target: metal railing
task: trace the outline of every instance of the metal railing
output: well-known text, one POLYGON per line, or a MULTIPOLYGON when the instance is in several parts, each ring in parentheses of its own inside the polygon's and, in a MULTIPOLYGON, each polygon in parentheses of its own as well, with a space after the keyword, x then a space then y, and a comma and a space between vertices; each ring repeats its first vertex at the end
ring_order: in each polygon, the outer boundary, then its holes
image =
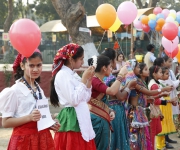
MULTIPOLYGON (((58 49, 59 49, 63 46, 67 44, 69 44, 65 41, 63 42, 59 43, 47 43, 43 45, 40 45, 39 48, 42 54, 43 59, 43 63, 46 64, 51 64, 53 63, 53 59, 56 54, 58 49)), ((17 54, 17 52, 11 45, 10 47, 10 51, 8 53, 4 54, 0 54, 0 64, 8 63, 11 64, 14 60, 17 54)), ((130 49, 131 44, 129 40, 127 41, 119 41, 120 46, 122 50, 126 57, 130 54, 130 49)), ((146 47, 149 43, 148 41, 141 41, 141 44, 137 45, 135 44, 136 49, 137 47, 137 53, 140 54, 145 54, 147 52, 146 47)), ((99 54, 106 48, 113 48, 114 46, 114 42, 103 42, 99 47, 99 43, 95 43, 96 48, 100 47, 99 48, 99 51, 98 49, 99 54)), ((158 51, 159 50, 156 50, 156 54, 158 51)), ((119 51, 120 53, 120 50, 119 51)))

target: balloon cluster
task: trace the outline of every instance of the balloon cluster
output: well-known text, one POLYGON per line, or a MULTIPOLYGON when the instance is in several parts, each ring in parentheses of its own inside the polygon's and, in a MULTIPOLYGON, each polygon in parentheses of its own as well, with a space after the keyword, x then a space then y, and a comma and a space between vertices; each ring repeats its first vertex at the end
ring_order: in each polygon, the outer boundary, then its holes
MULTIPOLYGON (((179 28, 180 20, 180 11, 178 12, 177 12, 174 10, 163 9, 159 7, 155 7, 153 11, 153 14, 149 14, 148 16, 144 15, 142 15, 139 19, 134 21, 134 27, 138 30, 142 30, 147 33, 150 31, 155 31, 160 33, 161 35, 162 33, 162 44, 165 49, 165 53, 170 57, 173 58, 178 54, 179 50, 178 46, 179 40, 178 35, 180 38, 180 26, 179 28)), ((180 60, 179 61, 180 63, 180 60)))
POLYGON ((111 30, 112 32, 116 32, 118 30, 122 23, 126 25, 128 25, 132 23, 135 19, 137 15, 137 8, 134 3, 133 3, 129 1, 124 1, 126 2, 121 3, 118 8, 116 13, 116 10, 112 5, 107 3, 103 4, 102 4, 97 8, 96 13, 96 17, 98 22, 103 29, 107 30, 111 30))

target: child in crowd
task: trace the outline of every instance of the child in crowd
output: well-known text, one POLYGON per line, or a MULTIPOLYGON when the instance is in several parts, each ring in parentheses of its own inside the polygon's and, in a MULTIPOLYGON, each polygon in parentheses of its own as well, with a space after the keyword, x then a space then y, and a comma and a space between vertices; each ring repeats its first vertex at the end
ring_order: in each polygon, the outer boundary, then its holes
MULTIPOLYGON (((37 125, 37 121, 39 121, 41 117, 40 111, 36 107, 36 102, 44 99, 45 97, 43 90, 40 87, 38 83, 40 80, 40 75, 42 71, 42 56, 39 50, 36 50, 28 59, 23 56, 19 53, 13 65, 13 71, 14 69, 16 83, 12 87, 4 89, 1 93, 0 98, 0 110, 2 113, 2 123, 3 127, 8 128, 13 128, 13 132, 7 149, 10 150, 55 150, 54 143, 50 132, 48 128, 38 132, 37 125)), ((52 127, 56 132, 60 126, 56 123, 52 127)))
MULTIPOLYGON (((155 143, 154 145, 155 141, 155 136, 161 132, 162 131, 161 120, 163 119, 163 115, 160 110, 159 105, 167 105, 167 101, 165 100, 161 100, 160 97, 162 96, 157 94, 157 98, 156 96, 153 107, 151 107, 151 120, 150 124, 151 134, 151 140, 153 150, 155 145, 155 143)), ((156 66, 152 66, 152 68, 151 66, 149 70, 150 72, 150 77, 151 79, 148 85, 148 88, 151 90, 157 90, 161 91, 160 87, 159 86, 160 82, 157 80, 160 80, 162 77, 162 69, 160 67, 156 66)))
MULTIPOLYGON (((162 131, 158 134, 156 138, 157 142, 157 149, 160 150, 164 148, 165 148, 165 135, 168 135, 176 132, 175 126, 173 122, 172 105, 177 105, 177 97, 173 97, 172 99, 172 95, 168 96, 162 98, 165 100, 166 100, 167 104, 166 106, 160 105, 160 108, 164 118, 163 119, 161 122, 162 127, 162 131)), ((179 83, 180 82, 171 81, 173 80, 169 79, 169 69, 167 67, 163 67, 162 70, 162 74, 163 74, 161 79, 159 80, 160 84, 161 87, 172 86, 175 88, 176 88, 179 83)))
MULTIPOLYGON (((180 80, 177 80, 173 71, 171 70, 173 59, 169 57, 168 57, 166 54, 163 58, 165 62, 164 65, 165 68, 166 66, 169 70, 169 79, 173 81, 177 82, 177 86, 180 82, 180 80)), ((175 141, 171 139, 170 139, 168 135, 165 136, 166 144, 166 148, 172 148, 174 147, 169 144, 170 143, 177 143, 177 141, 175 141)), ((174 114, 175 116, 179 114, 179 105, 174 106, 172 105, 173 116, 174 114)), ((175 90, 175 87, 173 91, 171 91, 170 96, 172 98, 176 97, 177 93, 176 88, 175 90)), ((174 122, 176 122, 175 119, 174 122)))
POLYGON ((119 70, 125 65, 125 58, 123 54, 124 53, 120 53, 117 55, 116 62, 116 69, 119 70))
POLYGON ((83 65, 84 61, 83 62, 84 54, 84 49, 80 46, 76 44, 71 43, 59 49, 54 59, 52 75, 50 99, 51 103, 55 106, 59 106, 59 103, 64 107, 57 116, 58 121, 62 125, 58 132, 55 133, 54 141, 56 150, 96 150, 95 141, 94 143, 95 134, 92 125, 91 121, 90 114, 87 103, 90 99, 91 93, 91 86, 92 78, 94 74, 94 68, 90 67, 84 72, 81 79, 73 70, 78 69, 83 65))

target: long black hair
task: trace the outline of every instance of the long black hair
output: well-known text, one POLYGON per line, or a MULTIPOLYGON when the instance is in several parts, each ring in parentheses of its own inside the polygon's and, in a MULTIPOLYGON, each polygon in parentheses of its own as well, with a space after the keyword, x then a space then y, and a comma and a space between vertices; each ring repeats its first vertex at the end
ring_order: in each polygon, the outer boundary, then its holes
MULTIPOLYGON (((24 76, 24 70, 21 69, 20 64, 17 68, 16 72, 14 76, 14 79, 17 80, 24 76)), ((28 59, 31 60, 33 58, 39 57, 42 61, 43 60, 42 57, 41 53, 37 52, 34 52, 28 59)), ((27 64, 27 58, 24 58, 22 61, 22 63, 25 65, 26 62, 27 64)), ((36 78, 38 79, 35 79, 36 82, 40 83, 40 77, 36 78)))
MULTIPOLYGON (((55 74, 52 78, 50 84, 51 82, 50 87, 50 100, 51 104, 55 107, 59 107, 59 101, 57 93, 55 89, 54 83, 56 75, 55 74)), ((77 49, 77 51, 75 55, 71 57, 74 59, 75 60, 78 58, 82 57, 84 53, 84 50, 80 45, 77 49)), ((65 65, 67 61, 66 59, 65 63, 65 65)))
POLYGON ((116 56, 116 51, 114 49, 110 48, 106 48, 101 54, 102 55, 109 57, 110 60, 113 61, 115 60, 116 56))
MULTIPOLYGON (((100 72, 102 67, 104 66, 106 67, 110 64, 110 60, 109 57, 103 55, 99 55, 97 58, 97 66, 95 70, 95 72, 100 72)), ((89 58, 91 59, 88 59, 88 64, 90 67, 93 63, 93 58, 89 58)))
POLYGON ((153 75, 153 73, 156 73, 162 68, 158 66, 153 66, 149 68, 150 74, 149 78, 150 76, 149 80, 154 79, 155 79, 153 75))

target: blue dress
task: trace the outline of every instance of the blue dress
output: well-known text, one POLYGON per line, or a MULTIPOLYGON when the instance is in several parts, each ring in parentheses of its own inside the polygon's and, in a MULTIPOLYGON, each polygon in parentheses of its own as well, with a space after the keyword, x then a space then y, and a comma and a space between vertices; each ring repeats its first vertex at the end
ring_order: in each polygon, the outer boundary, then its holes
MULTIPOLYGON (((127 120, 124 105, 122 102, 116 99, 117 100, 108 100, 107 103, 110 108, 113 109, 116 113, 115 117, 113 121, 111 121, 112 129, 113 127, 114 132, 111 132, 111 139, 110 146, 110 150, 130 150, 128 131, 127 124, 127 120)), ((104 80, 104 81, 107 86, 111 86, 111 85, 115 80, 116 79, 115 76, 111 75, 109 77, 105 77, 104 80)))

